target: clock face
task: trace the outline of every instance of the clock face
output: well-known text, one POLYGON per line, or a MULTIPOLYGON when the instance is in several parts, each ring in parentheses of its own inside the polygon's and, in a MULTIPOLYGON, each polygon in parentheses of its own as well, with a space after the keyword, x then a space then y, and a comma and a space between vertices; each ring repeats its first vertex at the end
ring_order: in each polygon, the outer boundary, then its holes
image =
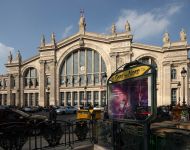
POLYGON ((86 70, 85 69, 85 66, 81 66, 80 69, 82 71, 86 70))

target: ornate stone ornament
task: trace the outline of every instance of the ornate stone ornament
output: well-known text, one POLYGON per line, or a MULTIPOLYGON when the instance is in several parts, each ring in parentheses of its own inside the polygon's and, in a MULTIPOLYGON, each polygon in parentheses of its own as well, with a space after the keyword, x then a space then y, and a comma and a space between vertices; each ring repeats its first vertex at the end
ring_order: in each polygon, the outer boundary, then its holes
POLYGON ((83 38, 80 38, 79 40, 79 44, 82 48, 84 46, 84 42, 83 38))

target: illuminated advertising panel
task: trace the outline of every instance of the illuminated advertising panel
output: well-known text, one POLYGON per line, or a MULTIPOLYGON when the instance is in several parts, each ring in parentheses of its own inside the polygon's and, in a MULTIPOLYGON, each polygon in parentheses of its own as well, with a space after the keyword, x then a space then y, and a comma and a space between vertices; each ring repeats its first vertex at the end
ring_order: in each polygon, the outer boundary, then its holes
POLYGON ((155 97, 153 93, 154 83, 153 82, 153 78, 152 74, 153 74, 151 66, 147 65, 141 65, 143 64, 135 66, 127 68, 126 68, 122 71, 117 72, 113 74, 112 75, 109 79, 108 82, 108 113, 110 118, 114 119, 118 119, 139 120, 145 120, 149 118, 154 113, 153 104, 153 99, 155 99, 155 97))

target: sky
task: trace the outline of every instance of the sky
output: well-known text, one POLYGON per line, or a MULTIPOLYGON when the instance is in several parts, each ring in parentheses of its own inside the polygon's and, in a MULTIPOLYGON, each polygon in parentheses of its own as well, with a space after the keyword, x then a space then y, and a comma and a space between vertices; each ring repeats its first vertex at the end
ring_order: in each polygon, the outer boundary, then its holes
POLYGON ((175 42, 179 40, 179 33, 183 27, 187 35, 187 39, 190 35, 190 22, 189 18, 190 10, 189 8, 190 4, 190 0, 0 0, 0 74, 6 74, 6 69, 3 65, 7 63, 9 52, 11 51, 14 59, 19 49, 21 53, 23 61, 38 54, 38 48, 43 34, 45 35, 46 41, 49 44, 51 35, 54 31, 56 37, 56 41, 59 41, 78 32, 78 23, 80 15, 80 10, 83 9, 86 22, 86 30, 90 32, 96 32, 102 34, 111 34, 111 25, 115 23, 117 32, 123 32, 126 21, 127 19, 131 26, 132 33, 134 36, 133 42, 153 45, 158 46, 162 46, 162 38, 164 32, 168 32, 170 36, 171 41, 175 42))

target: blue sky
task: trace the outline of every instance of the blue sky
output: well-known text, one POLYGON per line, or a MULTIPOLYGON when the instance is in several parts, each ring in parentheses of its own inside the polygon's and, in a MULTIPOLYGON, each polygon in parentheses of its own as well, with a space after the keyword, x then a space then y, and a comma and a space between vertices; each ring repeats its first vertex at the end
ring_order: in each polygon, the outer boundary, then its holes
POLYGON ((134 42, 138 42, 153 45, 162 46, 162 36, 165 31, 169 32, 171 41, 178 41, 181 28, 184 28, 187 33, 187 39, 190 34, 190 23, 189 18, 190 10, 189 8, 190 4, 189 0, 135 0, 0 0, 0 19, 1 17, 0 26, 0 74, 6 73, 5 65, 6 61, 10 50, 14 56, 14 58, 19 49, 24 60, 38 54, 37 48, 40 44, 41 35, 44 34, 48 43, 50 40, 51 33, 54 32, 56 36, 56 40, 59 41, 62 39, 74 34, 78 32, 78 24, 80 13, 80 8, 84 9, 87 27, 87 31, 92 32, 96 32, 105 34, 109 34, 111 25, 115 22, 118 33, 123 31, 126 20, 129 20, 134 36, 134 42))

